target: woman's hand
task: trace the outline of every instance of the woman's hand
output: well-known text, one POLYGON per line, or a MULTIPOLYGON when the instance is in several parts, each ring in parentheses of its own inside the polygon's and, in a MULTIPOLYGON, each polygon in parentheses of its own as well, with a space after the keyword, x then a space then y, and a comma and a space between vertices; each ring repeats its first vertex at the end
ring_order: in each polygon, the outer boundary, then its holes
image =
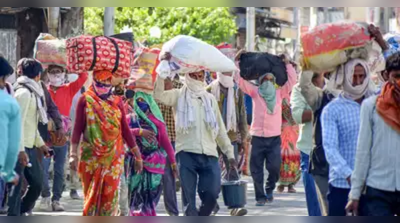
POLYGON ((134 167, 137 174, 140 174, 143 170, 143 161, 140 157, 140 159, 135 159, 135 162, 134 167))
POLYGON ((70 169, 74 171, 78 171, 78 157, 75 155, 71 155, 69 161, 70 169))
POLYGON ((142 129, 142 133, 141 136, 143 136, 147 141, 151 142, 155 142, 156 140, 156 136, 154 132, 148 130, 142 129))
POLYGON ((173 174, 176 180, 177 179, 179 178, 179 171, 177 166, 176 163, 174 164, 172 164, 171 167, 173 174))

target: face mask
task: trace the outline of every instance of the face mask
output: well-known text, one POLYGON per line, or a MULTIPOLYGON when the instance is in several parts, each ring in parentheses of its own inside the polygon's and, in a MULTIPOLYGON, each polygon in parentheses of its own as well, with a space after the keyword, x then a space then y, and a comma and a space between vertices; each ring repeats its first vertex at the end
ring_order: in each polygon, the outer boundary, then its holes
POLYGON ((129 89, 127 91, 126 89, 125 96, 127 99, 132 99, 134 97, 135 93, 133 90, 129 89))
POLYGON ((276 89, 272 81, 264 81, 259 88, 259 92, 261 96, 265 101, 267 105, 269 115, 270 113, 271 115, 274 111, 274 110, 276 103, 276 89))
POLYGON ((48 75, 50 83, 51 86, 58 87, 62 86, 65 82, 65 73, 60 73, 62 74, 48 75))
POLYGON ((139 107, 143 112, 147 112, 149 110, 149 106, 146 102, 142 101, 137 101, 137 104, 139 107))
POLYGON ((101 96, 104 95, 109 95, 111 91, 112 85, 110 84, 103 84, 98 82, 94 82, 94 85, 93 85, 97 94, 101 96))

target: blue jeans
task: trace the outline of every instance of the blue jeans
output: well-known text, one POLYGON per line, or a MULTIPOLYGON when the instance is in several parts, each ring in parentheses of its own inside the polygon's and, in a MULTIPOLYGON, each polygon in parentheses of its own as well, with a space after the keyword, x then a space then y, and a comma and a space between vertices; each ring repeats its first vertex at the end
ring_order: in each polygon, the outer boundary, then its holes
POLYGON ((309 155, 305 154, 306 153, 301 152, 301 166, 303 182, 305 189, 307 207, 309 215, 310 216, 321 216, 321 212, 319 203, 316 191, 315 183, 313 178, 311 174, 308 173, 309 161, 309 155))
POLYGON ((4 178, 0 177, 0 209, 2 209, 4 207, 3 202, 5 198, 6 192, 6 182, 2 179, 4 178))
MULTIPOLYGON (((52 147, 52 148, 54 152, 54 175, 53 186, 52 190, 53 194, 52 201, 58 201, 61 199, 63 190, 64 182, 64 166, 65 164, 68 151, 68 144, 65 145, 60 147, 52 147)), ((51 196, 50 190, 49 179, 49 169, 51 161, 51 158, 44 158, 42 162, 43 164, 43 172, 44 170, 43 179, 43 187, 42 192, 41 194, 43 198, 47 198, 51 196)))
POLYGON ((221 186, 221 171, 217 157, 213 157, 202 154, 197 154, 181 151, 176 155, 178 160, 180 174, 180 178, 182 190, 182 197, 185 216, 210 216, 213 210, 216 205, 221 186), (198 211, 196 207, 196 189, 197 187, 198 194, 202 203, 198 211))

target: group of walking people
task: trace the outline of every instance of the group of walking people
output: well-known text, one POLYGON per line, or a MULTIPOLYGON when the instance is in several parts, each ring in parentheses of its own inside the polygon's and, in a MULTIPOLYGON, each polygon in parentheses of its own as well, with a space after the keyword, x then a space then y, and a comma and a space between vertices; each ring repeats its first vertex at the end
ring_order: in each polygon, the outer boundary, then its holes
MULTIPOLYGON (((400 176, 398 176, 400 153, 400 53, 390 49, 378 30, 371 25, 370 32, 383 49, 386 57, 386 69, 379 73, 382 81, 379 92, 373 88, 368 61, 353 58, 330 73, 317 73, 310 71, 297 72, 294 63, 283 57, 289 81, 280 87, 275 83, 276 77, 270 73, 261 75, 256 84, 245 80, 236 72, 219 72, 210 84, 206 84, 206 69, 171 78, 158 77, 154 80, 150 74, 127 80, 116 80, 110 71, 96 69, 90 74, 68 75, 64 68, 55 65, 44 68, 38 60, 27 58, 21 60, 14 71, 4 57, 0 57, 0 89, 0 127, 1 179, 8 184, 1 184, 0 194, 7 190, 8 216, 30 215, 38 198, 42 196, 40 208, 52 211, 65 211, 60 202, 65 185, 65 166, 67 159, 70 167, 69 181, 82 182, 84 203, 83 216, 154 216, 162 193, 168 215, 179 216, 175 182, 179 179, 182 196, 183 214, 189 216, 208 216, 217 214, 220 208, 217 201, 221 190, 221 181, 240 178, 240 168, 247 141, 251 137, 250 170, 254 185, 256 206, 260 207, 275 201, 274 191, 296 193, 294 186, 302 176, 309 216, 380 215, 399 215, 400 176), (252 123, 248 128, 245 97, 252 99, 252 123), (54 159, 54 173, 51 199, 49 181, 50 159, 54 159), (19 76, 13 87, 5 79, 14 72, 19 76), (196 189, 201 201, 201 205, 196 205, 196 189), (268 180, 264 181, 264 167, 268 172, 268 180), (22 189, 26 180, 27 190, 22 189)), ((248 214, 245 208, 228 207, 232 216, 242 216, 248 214)), ((75 188, 70 194, 72 198, 80 199, 75 188)), ((160 60, 171 60, 171 54, 165 53, 160 60)))

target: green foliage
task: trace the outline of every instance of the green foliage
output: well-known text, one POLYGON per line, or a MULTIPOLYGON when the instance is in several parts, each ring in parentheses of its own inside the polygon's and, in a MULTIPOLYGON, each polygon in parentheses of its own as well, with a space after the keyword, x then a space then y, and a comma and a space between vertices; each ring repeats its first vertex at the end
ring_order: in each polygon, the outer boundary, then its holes
MULTIPOLYGON (((227 42, 237 31, 235 20, 235 16, 231 14, 228 7, 117 7, 115 15, 116 17, 116 34, 126 26, 132 29, 137 40, 146 40, 150 45, 155 44, 163 43, 178 35, 189 35, 200 39, 214 45, 223 42, 227 42), (163 31, 160 39, 150 38, 149 31, 151 27, 158 27, 163 31)), ((103 24, 104 8, 94 7, 85 7, 85 32, 94 35, 101 35, 103 32, 103 24)))

